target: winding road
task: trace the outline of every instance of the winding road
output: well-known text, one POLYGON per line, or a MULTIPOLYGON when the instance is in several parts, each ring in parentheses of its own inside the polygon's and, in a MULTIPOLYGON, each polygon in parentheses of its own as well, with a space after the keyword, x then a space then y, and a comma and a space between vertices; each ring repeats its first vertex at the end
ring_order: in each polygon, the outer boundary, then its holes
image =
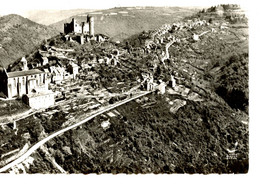
POLYGON ((28 157, 36 150, 42 145, 44 144, 51 139, 57 136, 62 134, 67 131, 79 126, 87 122, 97 116, 103 113, 111 110, 128 102, 146 95, 152 92, 153 91, 147 91, 140 94, 139 94, 128 99, 126 99, 120 102, 110 105, 106 107, 102 110, 99 110, 85 119, 79 122, 53 133, 47 137, 35 144, 22 155, 20 157, 1 168, 0 169, 0 173, 5 171, 9 169, 22 162, 28 157))

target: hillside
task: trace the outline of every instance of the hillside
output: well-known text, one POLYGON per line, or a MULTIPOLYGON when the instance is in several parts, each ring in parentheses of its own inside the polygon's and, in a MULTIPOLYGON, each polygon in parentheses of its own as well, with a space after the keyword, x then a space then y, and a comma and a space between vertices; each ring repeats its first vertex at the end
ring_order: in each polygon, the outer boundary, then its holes
POLYGON ((36 47, 44 40, 52 37, 58 34, 58 31, 54 29, 34 22, 28 19, 18 15, 13 14, 1 17, 0 18, 0 59, 1 63, 5 68, 9 64, 14 62, 16 60, 29 53, 36 47))
POLYGON ((29 11, 24 14, 24 17, 26 17, 31 20, 37 23, 45 25, 49 25, 70 17, 78 14, 95 11, 96 10, 86 9, 73 9, 71 10, 35 10, 29 11))
MULTIPOLYGON (((134 35, 121 44, 108 41, 100 42, 94 40, 80 44, 76 41, 67 41, 61 34, 47 41, 46 45, 52 45, 55 50, 68 49, 74 49, 58 59, 53 59, 54 50, 49 65, 40 67, 55 67, 58 62, 66 68, 67 59, 74 60, 79 66, 81 70, 77 80, 71 80, 58 85, 50 85, 52 90, 63 92, 65 100, 52 107, 17 121, 18 131, 13 129, 12 125, 0 127, 1 147, 0 154, 7 157, 0 165, 6 163, 10 152, 16 149, 20 150, 26 144, 32 145, 60 129, 76 123, 94 113, 95 111, 144 91, 151 90, 149 83, 142 83, 148 75, 153 78, 153 85, 160 86, 152 93, 97 116, 84 124, 50 140, 16 168, 5 172, 28 173, 176 173, 248 173, 249 160, 248 73, 249 53, 248 42, 248 24, 245 16, 225 6, 225 14, 217 14, 218 6, 197 13, 178 22, 173 22, 167 27, 163 21, 160 28, 134 35), (162 84, 166 86, 164 93, 160 88, 162 84), (108 56, 114 57, 110 61, 108 56), (11 140, 14 144, 8 144, 11 140), (168 52, 168 57, 164 52, 168 52)), ((33 53, 27 58, 32 67, 36 61, 37 54, 33 53)), ((7 107, 9 104, 3 102, 1 105, 7 107)))
MULTIPOLYGON (((94 16, 95 20, 95 33, 101 33, 113 38, 114 41, 119 40, 121 41, 126 38, 133 35, 141 32, 144 30, 146 31, 160 27, 163 24, 165 24, 179 21, 186 16, 188 16, 196 12, 195 9, 176 7, 141 7, 143 8, 135 7, 137 8, 129 7, 122 7, 118 8, 114 8, 106 10, 91 12, 90 15, 94 16)), ((51 25, 52 26, 61 32, 63 32, 64 27, 64 23, 71 22, 72 17, 58 22, 51 25)), ((72 16, 79 22, 86 21, 86 16, 88 15, 88 11, 87 13, 76 15, 78 16, 72 16)))

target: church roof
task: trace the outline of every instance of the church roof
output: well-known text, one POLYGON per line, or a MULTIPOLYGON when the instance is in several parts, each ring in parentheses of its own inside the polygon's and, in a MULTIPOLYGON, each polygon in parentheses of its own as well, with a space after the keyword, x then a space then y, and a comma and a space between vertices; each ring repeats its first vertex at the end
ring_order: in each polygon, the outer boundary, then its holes
POLYGON ((20 71, 8 72, 7 74, 8 78, 18 77, 31 75, 43 73, 45 72, 38 69, 31 69, 33 70, 20 71))

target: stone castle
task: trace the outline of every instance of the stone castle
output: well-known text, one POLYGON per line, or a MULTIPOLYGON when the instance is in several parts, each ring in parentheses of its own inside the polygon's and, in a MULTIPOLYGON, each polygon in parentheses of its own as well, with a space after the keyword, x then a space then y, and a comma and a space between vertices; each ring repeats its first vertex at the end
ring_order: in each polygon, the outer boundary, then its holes
POLYGON ((90 16, 87 16, 87 18, 86 22, 78 23, 77 22, 73 17, 72 21, 69 23, 65 23, 64 26, 64 32, 65 34, 72 33, 85 34, 83 35, 89 34, 90 36, 94 36, 94 17, 90 16))

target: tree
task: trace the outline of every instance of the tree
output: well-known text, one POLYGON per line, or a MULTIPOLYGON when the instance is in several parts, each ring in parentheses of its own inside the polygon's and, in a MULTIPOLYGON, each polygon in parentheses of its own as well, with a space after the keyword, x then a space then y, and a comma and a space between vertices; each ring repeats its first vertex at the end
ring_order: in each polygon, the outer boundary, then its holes
POLYGON ((159 65, 156 69, 155 75, 157 76, 157 77, 161 75, 162 71, 159 65))
POLYGON ((56 39, 54 39, 50 41, 50 46, 52 46, 56 45, 56 39))

